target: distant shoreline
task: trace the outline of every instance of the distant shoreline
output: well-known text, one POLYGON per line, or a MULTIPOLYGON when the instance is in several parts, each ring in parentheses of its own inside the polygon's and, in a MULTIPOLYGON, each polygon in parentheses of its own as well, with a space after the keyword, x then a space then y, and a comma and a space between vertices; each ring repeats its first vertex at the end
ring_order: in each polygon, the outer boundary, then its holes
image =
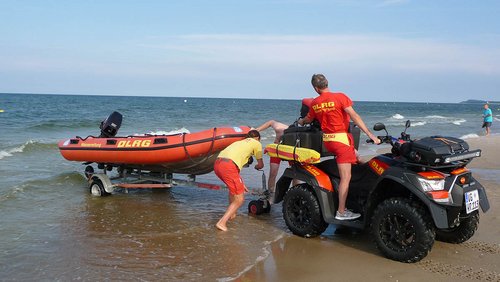
POLYGON ((500 104, 500 101, 494 101, 482 100, 478 100, 471 99, 464 101, 458 103, 465 104, 487 104, 485 103, 492 104, 500 104))
MULTIPOLYGON (((0 95, 36 95, 59 96, 85 96, 108 97, 133 97, 156 98, 169 98, 192 99, 226 99, 257 100, 269 100, 292 101, 302 101, 298 98, 296 99, 287 99, 265 98, 238 97, 213 97, 191 96, 165 96, 143 95, 133 95, 111 94, 86 94, 64 93, 0 93, 0 95)), ((354 102, 384 103, 403 103, 430 104, 483 104, 487 103, 492 104, 500 104, 500 101, 473 100, 468 100, 460 102, 429 102, 407 101, 378 101, 358 100, 354 100, 354 102)), ((313 94, 309 95, 313 97, 313 94)))

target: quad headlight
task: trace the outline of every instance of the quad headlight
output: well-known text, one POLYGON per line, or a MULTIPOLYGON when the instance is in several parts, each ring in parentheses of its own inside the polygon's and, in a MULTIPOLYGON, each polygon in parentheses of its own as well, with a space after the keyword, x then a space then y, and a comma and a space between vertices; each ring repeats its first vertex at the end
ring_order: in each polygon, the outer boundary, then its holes
POLYGON ((421 186, 425 192, 438 191, 444 190, 445 186, 445 182, 444 179, 431 179, 417 178, 421 186))

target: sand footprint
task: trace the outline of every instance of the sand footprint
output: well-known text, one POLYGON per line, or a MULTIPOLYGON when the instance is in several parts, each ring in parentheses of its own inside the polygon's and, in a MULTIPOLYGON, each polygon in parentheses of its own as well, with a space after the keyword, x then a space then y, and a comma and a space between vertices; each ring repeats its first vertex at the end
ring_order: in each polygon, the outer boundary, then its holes
POLYGON ((444 275, 450 277, 454 277, 465 278, 473 280, 490 281, 500 281, 500 273, 494 271, 483 269, 475 269, 472 267, 464 265, 455 265, 433 261, 434 260, 423 260, 415 264, 424 270, 434 273, 444 275))

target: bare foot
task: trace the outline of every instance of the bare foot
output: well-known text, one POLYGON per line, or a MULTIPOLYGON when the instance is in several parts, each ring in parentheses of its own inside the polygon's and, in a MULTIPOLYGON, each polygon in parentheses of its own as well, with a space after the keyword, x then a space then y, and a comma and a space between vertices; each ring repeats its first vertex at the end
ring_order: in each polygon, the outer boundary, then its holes
POLYGON ((222 231, 226 231, 228 230, 226 226, 218 222, 215 226, 217 226, 215 227, 222 231))
POLYGON ((237 213, 233 214, 230 218, 230 220, 231 220, 235 219, 237 215, 235 214, 237 213))

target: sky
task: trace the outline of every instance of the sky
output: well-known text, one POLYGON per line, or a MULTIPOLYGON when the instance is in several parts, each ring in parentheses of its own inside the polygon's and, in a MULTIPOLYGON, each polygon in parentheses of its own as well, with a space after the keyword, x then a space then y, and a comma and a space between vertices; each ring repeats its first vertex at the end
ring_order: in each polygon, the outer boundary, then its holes
POLYGON ((282 0, 254 1, 100 0, 71 1, 63 0, 0 0, 0 93, 36 93, 61 94, 255 98, 274 99, 299 99, 316 95, 309 82, 313 73, 323 73, 328 78, 331 91, 345 93, 356 101, 437 102, 459 102, 469 99, 500 100, 500 0, 282 0))

